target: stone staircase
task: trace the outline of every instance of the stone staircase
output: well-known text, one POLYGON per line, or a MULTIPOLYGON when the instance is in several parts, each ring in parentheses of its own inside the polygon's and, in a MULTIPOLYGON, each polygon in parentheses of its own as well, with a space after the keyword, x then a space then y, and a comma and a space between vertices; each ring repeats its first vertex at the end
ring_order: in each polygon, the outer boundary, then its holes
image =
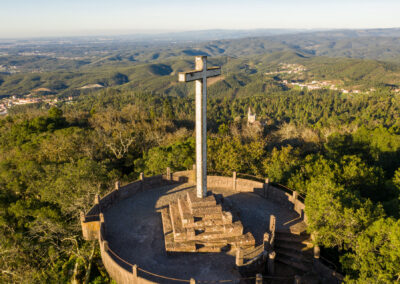
POLYGON ((301 274, 312 273, 313 249, 313 245, 311 241, 310 236, 304 232, 297 234, 287 231, 276 231, 275 234, 274 249, 276 253, 276 261, 277 261, 291 267, 297 271, 301 274))
POLYGON ((222 205, 217 203, 215 196, 211 194, 204 198, 198 198, 193 191, 187 193, 186 197, 177 199, 176 201, 169 203, 168 208, 163 208, 161 211, 166 251, 171 252, 222 252, 220 251, 241 248, 250 248, 255 246, 255 240, 253 236, 250 232, 244 234, 242 222, 238 221, 233 222, 233 218, 230 212, 222 210, 222 205))

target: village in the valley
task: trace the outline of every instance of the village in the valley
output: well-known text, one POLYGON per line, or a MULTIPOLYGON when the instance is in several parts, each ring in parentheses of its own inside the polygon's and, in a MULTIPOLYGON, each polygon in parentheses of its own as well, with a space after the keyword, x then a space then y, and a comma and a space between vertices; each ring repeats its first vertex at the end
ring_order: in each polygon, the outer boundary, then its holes
MULTIPOLYGON (((4 115, 7 114, 9 109, 14 106, 30 104, 43 103, 50 105, 54 105, 61 102, 67 103, 72 101, 77 97, 71 96, 61 98, 57 95, 55 91, 47 88, 38 88, 33 90, 27 95, 20 96, 14 95, 8 97, 4 97, 0 99, 0 115, 4 115)), ((97 89, 105 87, 98 84, 88 84, 78 89, 84 90, 87 89, 97 89)))
POLYGON ((45 103, 50 105, 54 105, 59 102, 68 102, 73 100, 73 97, 71 96, 61 99, 59 98, 55 95, 47 95, 49 96, 41 95, 34 95, 34 91, 32 93, 22 97, 19 97, 14 95, 10 97, 2 98, 0 101, 0 115, 3 115, 7 114, 9 109, 14 106, 18 105, 22 105, 40 103, 45 103))
MULTIPOLYGON (((276 75, 301 75, 308 70, 303 65, 297 64, 284 63, 280 63, 278 66, 277 71, 267 72, 266 71, 265 75, 270 76, 274 76, 274 79, 279 81, 282 84, 289 88, 304 88, 308 90, 328 89, 341 92, 347 94, 354 93, 354 94, 375 92, 376 90, 375 88, 371 88, 367 91, 363 91, 358 89, 350 88, 344 88, 337 84, 331 81, 321 81, 313 80, 310 82, 305 82, 304 80, 296 79, 282 79, 276 75)), ((399 93, 400 89, 394 89, 394 93, 399 93)))

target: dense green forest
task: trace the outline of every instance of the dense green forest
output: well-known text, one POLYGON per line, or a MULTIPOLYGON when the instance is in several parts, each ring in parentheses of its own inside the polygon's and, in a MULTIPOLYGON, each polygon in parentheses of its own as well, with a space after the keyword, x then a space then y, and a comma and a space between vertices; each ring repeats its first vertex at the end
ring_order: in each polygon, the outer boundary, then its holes
MULTIPOLYGON (((57 283, 75 280, 87 283, 107 283, 109 279, 102 265, 96 243, 82 241, 79 223, 79 211, 90 209, 95 194, 105 194, 116 180, 128 182, 138 178, 140 172, 150 175, 161 173, 169 166, 175 171, 190 168, 194 162, 194 100, 190 97, 180 97, 163 94, 127 91, 109 88, 80 97, 76 102, 49 109, 42 105, 16 107, 11 114, 0 120, 0 233, 0 265, 2 282, 42 283, 57 283)), ((271 93, 240 97, 211 97, 208 102, 208 170, 230 174, 234 171, 265 177, 298 190, 305 198, 310 232, 316 232, 316 240, 337 263, 349 283, 392 283, 398 281, 400 272, 400 96, 383 91, 365 95, 342 94, 325 90, 311 91, 277 91, 271 93), (246 115, 249 106, 256 112, 261 124, 246 126, 246 115)))

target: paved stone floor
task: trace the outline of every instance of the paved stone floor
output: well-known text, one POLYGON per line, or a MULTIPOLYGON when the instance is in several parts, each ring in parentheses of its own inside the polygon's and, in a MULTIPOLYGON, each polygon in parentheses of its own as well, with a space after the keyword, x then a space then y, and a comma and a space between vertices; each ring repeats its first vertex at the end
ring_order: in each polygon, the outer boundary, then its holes
MULTIPOLYGON (((120 202, 105 212, 106 230, 106 235, 109 242, 109 247, 122 258, 131 263, 135 263, 141 268, 159 274, 171 277, 186 279, 192 278, 205 281, 236 279, 241 277, 238 272, 234 270, 235 256, 224 253, 209 253, 205 254, 193 253, 185 253, 167 254, 164 245, 160 209, 167 206, 170 201, 175 200, 179 196, 185 196, 187 191, 196 189, 195 187, 187 184, 181 184, 146 190, 120 202)), ((280 206, 253 193, 242 193, 214 188, 210 189, 215 194, 223 194, 224 198, 230 200, 233 206, 238 213, 246 232, 250 231, 256 239, 256 244, 260 244, 269 224, 270 213, 277 217, 277 230, 288 230, 289 226, 299 222, 297 213, 280 206)))

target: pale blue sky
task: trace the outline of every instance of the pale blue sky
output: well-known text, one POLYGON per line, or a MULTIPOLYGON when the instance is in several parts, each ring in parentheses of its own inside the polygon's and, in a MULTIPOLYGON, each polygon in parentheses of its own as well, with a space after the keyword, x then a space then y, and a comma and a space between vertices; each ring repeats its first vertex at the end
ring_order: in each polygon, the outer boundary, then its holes
POLYGON ((277 1, 265 0, 201 0, 184 1, 180 0, 149 0, 145 1, 129 0, 0 0, 0 37, 13 37, 30 36, 126 33, 134 31, 172 31, 215 29, 289 28, 377 28, 400 27, 400 0, 331 0, 327 1, 305 0, 281 0, 277 1))

